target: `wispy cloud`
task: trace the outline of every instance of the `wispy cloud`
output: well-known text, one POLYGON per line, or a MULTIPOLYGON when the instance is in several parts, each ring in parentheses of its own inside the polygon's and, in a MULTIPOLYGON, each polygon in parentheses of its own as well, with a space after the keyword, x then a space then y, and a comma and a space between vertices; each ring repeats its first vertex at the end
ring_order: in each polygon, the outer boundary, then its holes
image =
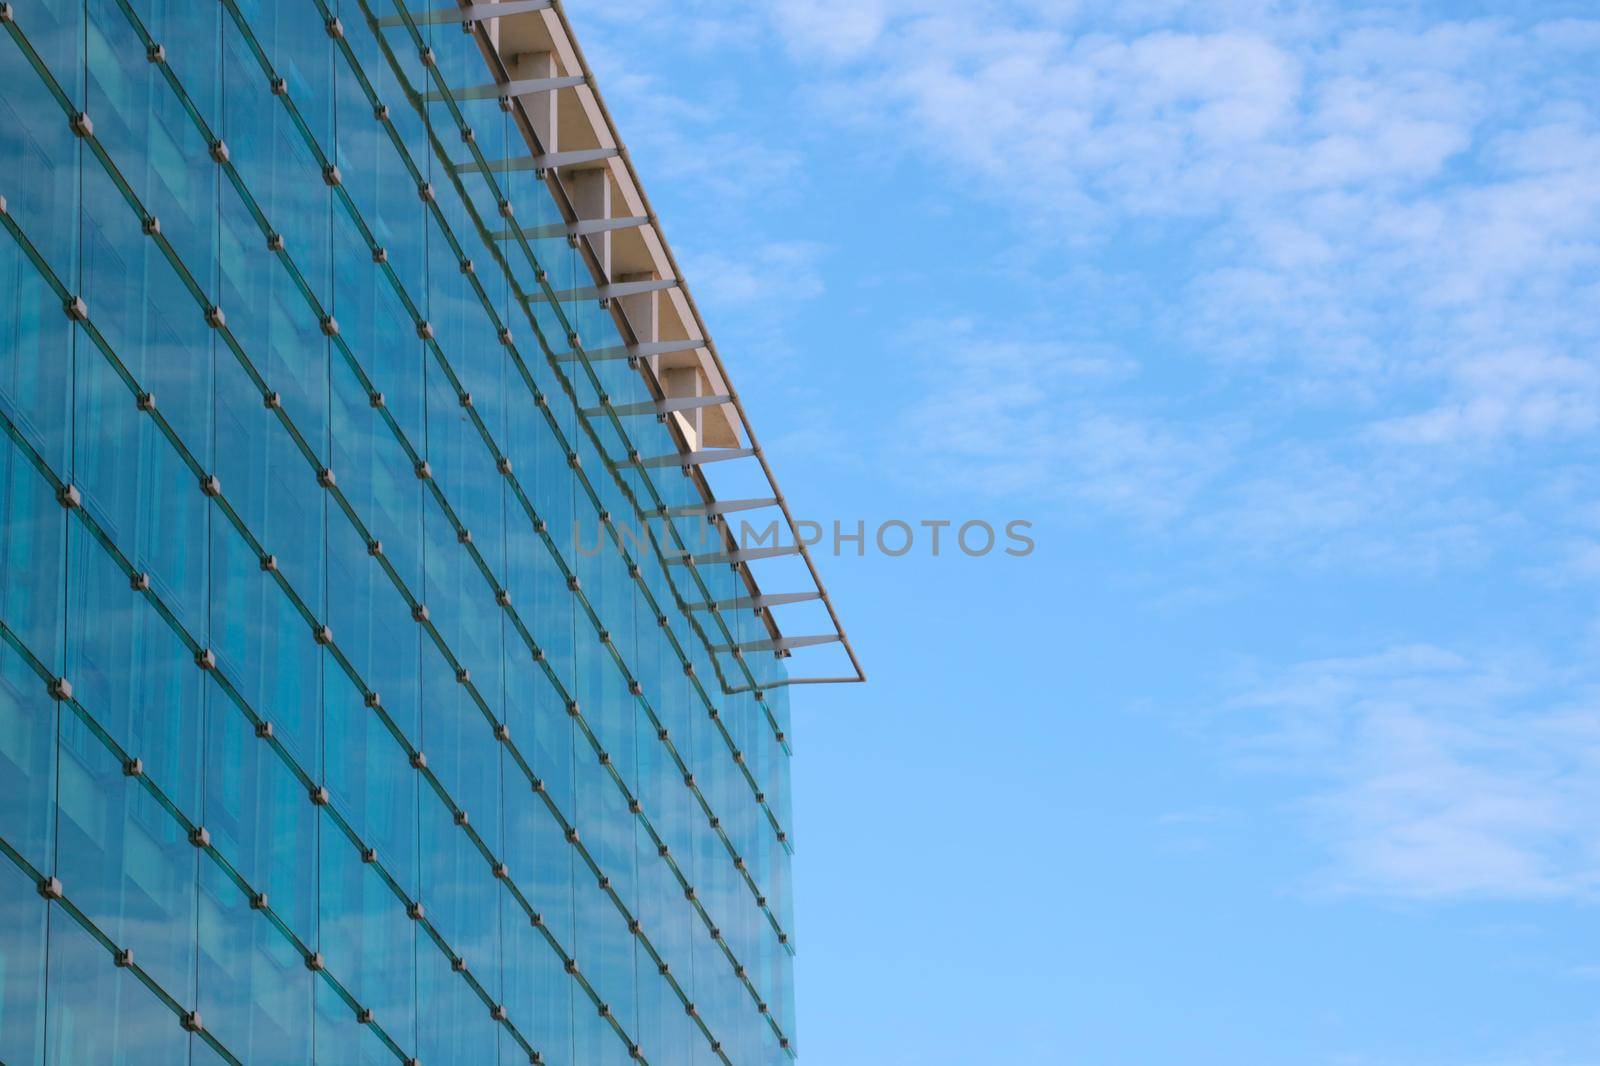
POLYGON ((1189 551, 1223 550, 1237 558, 1292 557, 1300 567, 1395 570, 1417 575, 1484 561, 1505 539, 1528 532, 1515 498, 1501 498, 1474 483, 1471 469, 1396 450, 1372 433, 1344 427, 1314 439, 1301 439, 1284 425, 1295 417, 1260 400, 1219 393, 1234 408, 1164 389, 1150 380, 1160 372, 1110 342, 1043 339, 1040 331, 990 332, 971 319, 924 322, 900 338, 890 357, 915 368, 909 379, 915 399, 887 429, 904 475, 944 488, 1038 505, 1081 505, 1165 538, 1182 537, 1189 551))
POLYGON ((833 121, 901 142, 933 162, 960 153, 964 195, 987 182, 1023 256, 1041 244, 1070 249, 1070 268, 1037 253, 1028 263, 1041 294, 1128 274, 1129 248, 1139 248, 1148 322, 1139 335, 1081 327, 1098 316, 1095 305, 1063 299, 1035 329, 974 321, 967 337, 938 345, 905 419, 920 450, 961 484, 1094 504, 1141 521, 1182 521, 1190 528, 1311 558, 1482 559, 1502 532, 1517 526, 1518 494, 1484 490, 1485 472, 1514 470, 1531 448, 1582 449, 1600 442, 1600 321, 1590 312, 1600 288, 1600 122, 1593 69, 1596 23, 1435 18, 1411 9, 1305 9, 1239 2, 1215 7, 892 0, 856 5, 779 3, 772 6, 775 29, 818 70, 816 98, 835 101, 833 121), (1085 380, 1065 336, 1083 336, 1125 370, 1120 381, 1085 380))
POLYGON ((1194 497, 1226 463, 1231 443, 1227 433, 1207 428, 1193 429, 1118 410, 1104 387, 1137 373, 1138 366, 1109 348, 986 334, 971 320, 924 322, 900 340, 905 364, 915 367, 921 397, 892 429, 904 469, 913 476, 991 495, 1086 501, 1156 523, 1190 510, 1194 497))
POLYGON ((759 9, 712 0, 627 0, 623 3, 577 6, 568 14, 577 20, 593 66, 606 72, 602 87, 635 162, 657 194, 676 190, 697 200, 743 205, 793 185, 801 174, 802 156, 791 146, 751 134, 763 118, 751 110, 744 86, 734 77, 717 78, 732 57, 744 55, 767 33, 768 22, 759 9), (691 93, 667 72, 639 62, 637 54, 616 46, 617 34, 625 32, 649 40, 654 48, 670 50, 675 66, 692 62, 705 64, 691 93))
MULTIPOLYGON (((1600 67, 1600 20, 1462 17, 1397 5, 1300 6, 1237 0, 1208 5, 1038 0, 765 0, 757 5, 695 0, 666 19, 594 14, 642 34, 672 32, 675 50, 786 47, 804 84, 792 101, 809 126, 922 160, 930 174, 952 174, 948 197, 1010 231, 1009 261, 971 264, 990 277, 1011 270, 1037 305, 1002 320, 955 295, 929 317, 967 323, 951 337, 916 340, 914 380, 879 447, 916 446, 907 472, 979 489, 1090 505, 1115 517, 1194 530, 1250 549, 1315 561, 1438 566, 1487 558, 1504 534, 1524 528, 1522 490, 1600 440, 1600 320, 1590 312, 1600 291, 1600 67), (1070 295, 1121 286, 1117 300, 1070 295), (1138 329, 1109 315, 1137 306, 1138 329), (1117 373, 1085 372, 1084 352, 1117 373)), ((632 135, 668 176, 691 182, 725 204, 753 204, 803 178, 802 157, 783 129, 744 120, 739 89, 681 92, 660 76, 639 74, 632 135)), ((820 255, 807 236, 767 235, 688 257, 691 279, 716 304, 745 308, 821 291, 820 255), (781 296, 766 281, 792 279, 781 296)))
POLYGON ((1591 898, 1600 886, 1600 830, 1587 814, 1600 799, 1600 694, 1590 671, 1560 671, 1538 657, 1500 651, 1470 654, 1430 645, 1396 646, 1368 656, 1306 662, 1258 679, 1232 705, 1242 762, 1253 769, 1285 773, 1310 784, 1298 810, 1328 859, 1309 886, 1315 892, 1424 898, 1591 898))

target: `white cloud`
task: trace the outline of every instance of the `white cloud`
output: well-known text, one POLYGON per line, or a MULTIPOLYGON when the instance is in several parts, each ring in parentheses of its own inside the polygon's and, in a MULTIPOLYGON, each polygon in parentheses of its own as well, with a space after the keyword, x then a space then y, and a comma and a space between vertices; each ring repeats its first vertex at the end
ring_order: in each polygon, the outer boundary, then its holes
MULTIPOLYGON (((1541 350, 1540 360, 1591 359, 1600 336, 1592 315, 1572 313, 1594 295, 1600 258, 1600 187, 1587 178, 1600 151, 1600 114, 1591 103, 1597 84, 1551 73, 1549 50, 1577 48, 1578 27, 1520 29, 1503 22, 1439 20, 1375 11, 1276 14, 1253 5, 1225 5, 1209 18, 1157 6, 1140 16, 1037 2, 959 4, 905 0, 873 5, 834 79, 841 120, 910 138, 934 160, 957 152, 969 168, 990 177, 1001 201, 1027 205, 1017 224, 1027 240, 1096 238, 1103 247, 1137 223, 1190 226, 1169 250, 1188 269, 1170 295, 1193 351, 1219 358, 1264 358, 1321 389, 1372 388, 1375 374, 1393 378, 1381 396, 1392 407, 1417 406, 1417 387, 1445 389, 1442 412, 1421 407, 1414 444, 1589 429, 1574 410, 1589 401, 1570 375, 1534 395, 1506 396, 1503 381, 1474 369, 1541 350)), ((813 46, 811 24, 780 3, 778 24, 797 49, 813 46)))
MULTIPOLYGON (((941 489, 1110 515, 1191 550, 1221 549, 1232 561, 1291 558, 1299 569, 1403 571, 1414 577, 1483 562, 1505 541, 1527 533, 1518 500, 1481 491, 1469 470, 1394 448, 1388 440, 1348 434, 1306 441, 1283 433, 1283 416, 1241 409, 1215 414, 1215 400, 1149 399, 1151 370, 1110 343, 1041 339, 1037 330, 987 333, 972 319, 926 322, 893 345, 888 357, 912 369, 909 382, 916 400, 901 417, 884 427, 904 478, 941 489)), ((1568 508, 1587 490, 1573 486, 1540 506, 1568 508)))
MULTIPOLYGON (((1014 268, 1046 307, 1007 307, 950 340, 908 340, 916 375, 883 439, 916 447, 905 471, 980 490, 1072 502, 1299 560, 1433 567, 1488 558, 1497 537, 1529 528, 1517 493, 1548 475, 1559 448, 1580 452, 1600 442, 1600 320, 1591 312, 1600 289, 1600 88, 1600 21, 1446 18, 1395 5, 1299 6, 1241 0, 1206 5, 1045 0, 690 1, 670 18, 633 19, 623 7, 612 23, 679 51, 718 41, 715 56, 783 42, 805 84, 787 89, 817 136, 915 157, 958 182, 944 196, 952 216, 992 186, 984 217, 1011 228, 1013 264, 973 264, 981 274, 1014 268), (1055 299, 1056 292, 1127 285, 1102 301, 1055 299), (1085 354, 1117 372, 1085 371, 1085 354), (1141 318, 1137 340, 1121 328, 1141 318)), ((744 310, 821 292, 824 262, 810 241, 761 232, 742 211, 805 180, 798 146, 778 122, 745 121, 746 90, 697 77, 693 96, 660 74, 622 92, 637 120, 625 124, 643 166, 706 193, 753 247, 717 235, 716 251, 685 256, 688 277, 709 304, 744 310)), ((930 312, 946 319, 970 312, 957 303, 930 312)))
MULTIPOLYGON (((1599 80, 1575 59, 1600 46, 1595 25, 1432 18, 1398 7, 1292 9, 1270 4, 1084 6, 1032 1, 883 0, 864 9, 842 48, 818 50, 813 22, 781 3, 775 23, 797 54, 822 58, 818 98, 835 101, 834 121, 942 161, 960 156, 961 196, 990 181, 1001 219, 1014 204, 1015 247, 1068 249, 1076 278, 1150 272, 1140 303, 1155 326, 1137 340, 1092 327, 1098 308, 1067 301, 989 339, 936 344, 916 361, 927 368, 900 430, 952 484, 1075 502, 1311 562, 1432 568, 1491 557, 1497 540, 1545 523, 1519 515, 1521 486, 1536 487, 1560 447, 1580 452, 1600 442, 1600 319, 1592 313, 1600 287, 1599 80), (1125 369, 1115 379, 1075 373, 1076 336, 1125 369), (1139 240, 1145 265, 1129 266, 1128 241, 1139 240)), ((1064 280, 1059 255, 1034 254, 1043 293, 1064 280)))
POLYGON ((1597 425, 1597 406, 1600 401, 1600 365, 1571 355, 1532 348, 1513 348, 1464 359, 1450 368, 1450 379, 1444 398, 1432 408, 1379 423, 1374 429, 1382 437, 1413 444, 1450 444, 1464 442, 1493 442, 1508 437, 1541 437, 1554 434, 1575 435, 1592 430, 1597 425))
POLYGON ((1600 698, 1587 670, 1573 676, 1533 657, 1506 653, 1468 654, 1428 645, 1398 646, 1364 657, 1306 662, 1259 681, 1234 703, 1244 723, 1243 761, 1256 769, 1285 772, 1314 784, 1298 809, 1329 860, 1310 885, 1315 892, 1425 898, 1591 898, 1600 886, 1600 829, 1588 815, 1600 797, 1600 698))
POLYGON ((778 0, 773 5, 773 16, 796 52, 835 62, 858 58, 874 46, 886 25, 888 15, 887 4, 880 0, 778 0))
POLYGON ((602 73, 601 85, 631 155, 648 188, 664 201, 676 194, 733 205, 751 202, 795 184, 803 158, 792 147, 752 137, 743 124, 748 108, 744 87, 732 79, 697 79, 695 93, 686 92, 668 70, 660 72, 629 49, 618 47, 618 32, 637 33, 650 48, 669 50, 676 64, 701 63, 713 74, 750 49, 767 24, 758 11, 744 6, 731 8, 715 0, 629 0, 625 3, 575 7, 572 12, 594 68, 602 73))

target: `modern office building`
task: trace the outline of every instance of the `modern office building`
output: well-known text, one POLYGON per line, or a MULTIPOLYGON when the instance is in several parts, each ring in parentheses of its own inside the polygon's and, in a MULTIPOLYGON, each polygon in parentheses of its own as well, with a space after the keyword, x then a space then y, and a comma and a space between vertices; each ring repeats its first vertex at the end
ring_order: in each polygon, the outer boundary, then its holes
POLYGON ((0 8, 0 1063, 245 1064, 771 1063, 794 1057, 787 697, 793 682, 861 677, 744 412, 559 6, 527 0, 433 9, 383 0, 6 0, 0 8), (778 547, 743 547, 720 515, 769 509, 788 536, 778 547), (790 678, 793 649, 847 660, 839 677, 790 678), (742 476, 762 490, 733 499, 719 486, 742 476), (804 584, 774 585, 774 563, 804 584))

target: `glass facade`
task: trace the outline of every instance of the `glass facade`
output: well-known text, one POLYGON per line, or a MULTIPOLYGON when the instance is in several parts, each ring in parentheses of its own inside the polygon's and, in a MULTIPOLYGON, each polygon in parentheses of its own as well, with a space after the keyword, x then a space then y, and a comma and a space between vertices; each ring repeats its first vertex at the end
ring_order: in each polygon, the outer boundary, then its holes
POLYGON ((688 608, 749 594, 736 569, 678 563, 700 534, 662 516, 703 500, 693 479, 629 460, 678 450, 656 417, 615 412, 652 396, 638 371, 583 353, 622 343, 608 308, 559 295, 592 282, 578 247, 525 232, 563 219, 543 177, 491 165, 527 149, 496 99, 458 100, 450 89, 486 80, 474 37, 381 0, 15 0, 0 4, 0 952, 0 1063, 21 1064, 768 1063, 793 1057, 786 711, 782 660, 721 650, 769 636, 753 612, 688 608), (596 531, 609 550, 584 553, 565 535, 574 525, 596 531))

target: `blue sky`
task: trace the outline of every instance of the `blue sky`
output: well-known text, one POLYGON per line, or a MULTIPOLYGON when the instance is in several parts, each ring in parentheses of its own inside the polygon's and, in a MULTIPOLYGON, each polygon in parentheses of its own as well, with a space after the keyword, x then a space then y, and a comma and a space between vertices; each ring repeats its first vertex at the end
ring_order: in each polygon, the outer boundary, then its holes
POLYGON ((1600 667, 1600 361, 1600 27, 1579 4, 1318 5, 1010 0, 609 0, 568 6, 635 161, 797 512, 823 522, 1031 519, 1038 549, 1025 559, 943 553, 820 559, 872 683, 796 691, 800 1045, 805 1061, 831 1066, 959 1063, 1232 1066, 1589 1066, 1600 1063, 1600 667))

